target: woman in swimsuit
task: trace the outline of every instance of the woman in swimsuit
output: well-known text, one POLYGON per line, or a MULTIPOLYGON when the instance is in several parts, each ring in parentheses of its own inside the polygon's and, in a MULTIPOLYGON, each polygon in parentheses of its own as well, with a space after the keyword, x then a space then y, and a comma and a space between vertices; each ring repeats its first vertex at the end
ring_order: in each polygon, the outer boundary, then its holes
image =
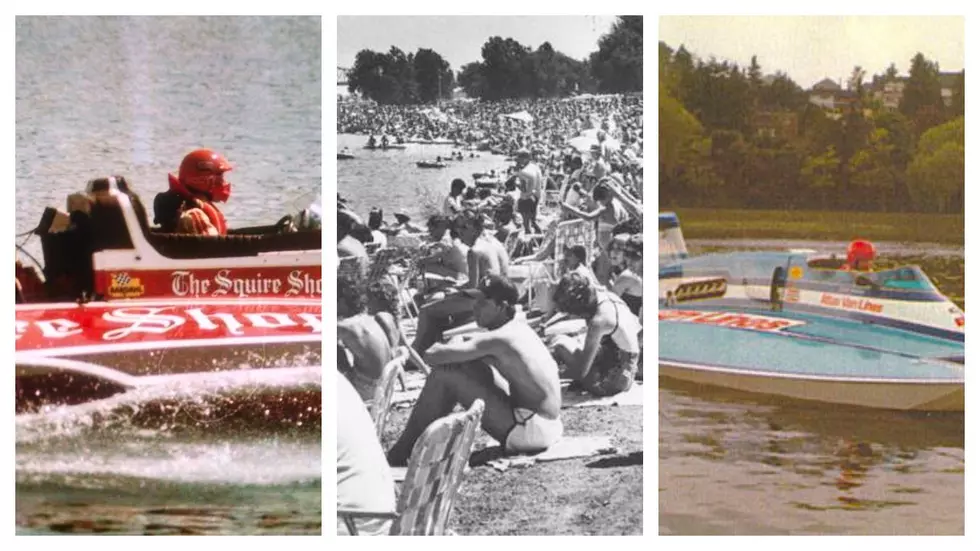
POLYGON ((553 295, 553 301, 558 310, 587 320, 587 331, 584 343, 567 336, 556 337, 550 348, 557 361, 566 366, 565 376, 576 381, 585 389, 597 396, 609 396, 630 390, 639 367, 640 349, 639 335, 641 328, 640 323, 620 297, 610 292, 595 288, 582 274, 570 273, 562 277, 553 295))
POLYGON ((594 271, 600 281, 608 281, 611 275, 612 265, 605 251, 612 240, 614 228, 629 217, 628 213, 613 195, 606 183, 598 183, 592 191, 592 196, 597 205, 596 209, 590 212, 584 212, 566 202, 562 205, 565 210, 583 219, 596 222, 597 243, 602 252, 596 260, 594 271))

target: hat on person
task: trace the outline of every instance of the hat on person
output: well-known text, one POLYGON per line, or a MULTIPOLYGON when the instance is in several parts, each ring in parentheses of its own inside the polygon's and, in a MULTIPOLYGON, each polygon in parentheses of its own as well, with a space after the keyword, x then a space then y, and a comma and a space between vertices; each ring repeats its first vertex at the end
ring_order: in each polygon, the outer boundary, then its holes
POLYGON ((472 298, 486 298, 496 302, 511 305, 516 305, 519 300, 518 290, 510 280, 495 274, 489 274, 482 279, 476 289, 467 289, 462 291, 463 294, 472 298))
POLYGON ((529 150, 526 148, 522 148, 518 150, 516 154, 516 158, 520 159, 521 158, 530 158, 531 154, 529 150))
POLYGON ((404 218, 406 222, 407 221, 411 218, 410 217, 405 209, 399 209, 394 215, 396 219, 399 219, 404 218))

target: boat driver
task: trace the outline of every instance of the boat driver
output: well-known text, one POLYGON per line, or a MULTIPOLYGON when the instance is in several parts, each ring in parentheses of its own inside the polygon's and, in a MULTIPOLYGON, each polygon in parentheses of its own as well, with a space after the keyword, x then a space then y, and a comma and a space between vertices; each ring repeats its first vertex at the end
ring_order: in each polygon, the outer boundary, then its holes
POLYGON ((850 271, 868 272, 873 271, 873 262, 876 257, 876 248, 872 243, 866 240, 858 239, 850 243, 847 250, 847 259, 846 263, 842 269, 850 271))
POLYGON ((160 225, 164 232, 217 236, 227 235, 227 227, 224 215, 217 206, 217 202, 227 202, 231 193, 231 183, 225 180, 224 173, 230 171, 232 167, 225 157, 209 149, 197 149, 186 155, 182 161, 177 176, 168 173, 169 189, 157 195, 154 201, 154 222, 160 225))

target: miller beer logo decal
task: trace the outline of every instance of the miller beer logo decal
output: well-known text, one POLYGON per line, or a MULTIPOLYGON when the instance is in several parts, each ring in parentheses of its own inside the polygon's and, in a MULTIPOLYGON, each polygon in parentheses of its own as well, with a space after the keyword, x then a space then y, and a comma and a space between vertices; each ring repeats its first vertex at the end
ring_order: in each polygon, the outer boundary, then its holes
POLYGON ((179 270, 171 273, 171 291, 176 297, 241 298, 260 296, 305 297, 310 296, 320 296, 322 292, 322 277, 315 278, 305 271, 299 269, 291 271, 285 278, 263 276, 261 272, 256 274, 242 277, 238 276, 229 268, 217 272, 211 277, 202 277, 188 270, 179 270))
POLYGON ((144 295, 144 288, 140 279, 131 277, 127 272, 113 274, 108 290, 109 297, 114 298, 135 298, 144 295))

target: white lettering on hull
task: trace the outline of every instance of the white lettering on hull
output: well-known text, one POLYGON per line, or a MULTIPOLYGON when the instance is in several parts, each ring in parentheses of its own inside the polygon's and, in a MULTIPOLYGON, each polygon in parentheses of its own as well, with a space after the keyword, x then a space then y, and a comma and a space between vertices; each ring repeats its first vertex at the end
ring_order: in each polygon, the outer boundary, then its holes
POLYGON ((310 296, 320 296, 322 292, 322 278, 315 278, 303 270, 294 270, 287 275, 284 282, 281 277, 263 277, 261 271, 253 276, 236 277, 230 269, 224 269, 216 273, 212 279, 202 278, 187 270, 174 271, 171 275, 171 290, 176 297, 201 297, 227 298, 231 297, 244 298, 258 296, 274 296, 279 295, 287 297, 310 296))

